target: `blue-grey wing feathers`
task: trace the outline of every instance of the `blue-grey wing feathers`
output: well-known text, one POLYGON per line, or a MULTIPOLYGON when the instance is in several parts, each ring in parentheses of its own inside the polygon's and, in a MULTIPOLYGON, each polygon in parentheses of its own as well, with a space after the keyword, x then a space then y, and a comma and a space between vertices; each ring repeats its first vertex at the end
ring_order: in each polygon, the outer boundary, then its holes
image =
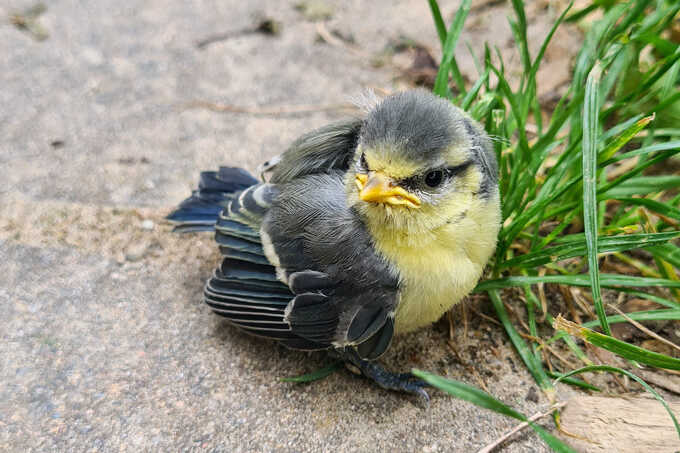
POLYGON ((215 230, 215 238, 223 255, 222 264, 208 281, 204 291, 205 300, 214 312, 224 317, 231 323, 251 333, 280 341, 286 346, 299 349, 354 348, 361 358, 375 359, 388 348, 393 334, 393 320, 397 302, 398 278, 375 251, 368 233, 356 214, 346 206, 343 182, 343 175, 355 150, 361 119, 329 126, 302 137, 270 167, 272 171, 271 183, 258 184, 256 179, 243 170, 223 167, 217 172, 202 172, 200 187, 167 218, 176 224, 177 232, 215 230), (263 248, 263 236, 270 249, 263 248))
POLYGON ((219 171, 206 171, 201 173, 198 189, 193 192, 192 196, 183 201, 176 210, 166 218, 176 224, 174 231, 179 232, 211 231, 219 214, 231 198, 233 193, 237 192, 257 183, 256 179, 243 169, 230 167, 220 167, 219 171))
POLYGON ((398 277, 382 257, 378 255, 363 222, 346 204, 342 171, 331 171, 325 174, 308 175, 278 186, 279 194, 274 200, 262 226, 262 231, 267 234, 288 285, 296 296, 286 310, 285 320, 290 323, 293 331, 310 340, 330 343, 336 347, 357 347, 377 335, 383 339, 368 344, 359 351, 362 357, 376 358, 386 350, 392 337, 393 330, 391 326, 398 299, 398 277))

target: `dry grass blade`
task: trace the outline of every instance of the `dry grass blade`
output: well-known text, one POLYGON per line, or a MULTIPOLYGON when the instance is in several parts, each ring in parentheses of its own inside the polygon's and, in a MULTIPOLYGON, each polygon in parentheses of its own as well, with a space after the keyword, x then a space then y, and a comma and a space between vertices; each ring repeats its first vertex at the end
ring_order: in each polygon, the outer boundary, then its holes
POLYGON ((637 346, 597 332, 567 320, 560 315, 553 321, 553 327, 557 330, 563 330, 569 334, 580 338, 593 345, 613 352, 627 359, 646 364, 654 367, 673 370, 680 370, 680 360, 669 356, 645 349, 637 346))
POLYGON ((317 33, 322 40, 328 44, 332 46, 341 48, 346 50, 356 56, 366 59, 370 59, 371 55, 361 50, 357 47, 348 43, 337 37, 332 34, 327 28, 324 22, 318 22, 316 25, 316 29, 317 33))
POLYGON ((617 307, 613 305, 608 304, 610 308, 614 309, 616 311, 631 324, 646 334, 655 339, 679 351, 680 351, 680 347, 674 343, 662 337, 656 333, 650 330, 638 322, 634 320, 627 315, 617 307))
POLYGON ((566 406, 567 402, 561 402, 550 407, 550 409, 544 412, 536 414, 528 418, 528 422, 522 422, 499 438, 492 443, 479 450, 478 453, 490 453, 515 434, 528 427, 530 422, 534 422, 553 413, 554 412, 566 406))

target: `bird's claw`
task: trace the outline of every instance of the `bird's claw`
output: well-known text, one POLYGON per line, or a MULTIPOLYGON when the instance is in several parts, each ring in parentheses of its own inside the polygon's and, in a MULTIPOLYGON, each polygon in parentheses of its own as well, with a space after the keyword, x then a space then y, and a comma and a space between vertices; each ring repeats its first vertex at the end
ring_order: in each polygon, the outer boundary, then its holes
POLYGON ((428 394, 424 388, 430 385, 410 373, 393 373, 386 370, 380 365, 374 362, 370 362, 365 360, 353 360, 351 364, 359 369, 364 376, 372 380, 383 388, 390 390, 404 392, 417 395, 425 404, 428 408, 430 399, 428 394))

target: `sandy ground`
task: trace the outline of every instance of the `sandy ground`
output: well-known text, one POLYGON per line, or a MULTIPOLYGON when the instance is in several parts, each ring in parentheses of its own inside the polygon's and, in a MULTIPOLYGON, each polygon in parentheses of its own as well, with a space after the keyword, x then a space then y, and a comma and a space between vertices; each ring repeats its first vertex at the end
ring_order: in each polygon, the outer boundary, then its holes
MULTIPOLYGON (((300 133, 342 116, 337 111, 279 115, 219 113, 185 105, 198 100, 248 107, 326 106, 341 103, 365 89, 394 90, 404 85, 393 63, 376 68, 365 55, 379 57, 389 43, 404 35, 432 47, 436 57, 439 45, 425 1, 336 2, 325 26, 355 40, 355 47, 318 42, 317 25, 287 2, 268 1, 51 1, 38 22, 50 35, 41 43, 8 22, 9 14, 31 7, 31 2, 9 0, 0 9, 0 293, 3 314, 0 327, 0 451, 472 451, 488 444, 516 423, 433 390, 428 410, 412 397, 385 391, 343 370, 322 381, 304 385, 281 383, 278 378, 311 372, 327 364, 324 355, 295 352, 242 334, 215 317, 201 301, 201 287, 218 259, 209 235, 176 238, 162 219, 196 184, 199 171, 225 164, 250 168, 278 152, 300 133), (263 13, 282 22, 282 33, 275 37, 246 32, 263 13), (195 44, 206 37, 230 31, 232 37, 198 49, 195 44)), ((488 388, 491 393, 528 415, 544 410, 549 403, 538 390, 498 326, 473 316, 466 334, 459 322, 453 333, 459 357, 447 346, 448 325, 444 323, 399 339, 383 362, 396 371, 418 367, 488 388)), ((478 50, 486 39, 507 51, 511 37, 504 2, 473 2, 474 10, 463 38, 478 50)), ((579 38, 574 31, 564 34, 548 54, 549 66, 541 75, 547 96, 568 77, 568 56, 562 47, 579 38)), ((530 35, 544 36, 555 12, 536 1, 530 35)), ((505 446, 507 451, 547 451, 534 434, 526 432, 505 446)), ((461 47, 463 71, 474 78, 474 62, 461 47)), ((442 2, 446 18, 458 2, 442 2)))

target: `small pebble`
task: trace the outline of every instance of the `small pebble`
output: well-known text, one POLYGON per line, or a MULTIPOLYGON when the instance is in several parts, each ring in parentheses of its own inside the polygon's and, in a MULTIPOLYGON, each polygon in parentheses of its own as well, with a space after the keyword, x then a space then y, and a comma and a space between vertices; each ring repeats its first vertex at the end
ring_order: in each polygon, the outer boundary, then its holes
POLYGON ((153 221, 149 219, 147 219, 143 221, 141 225, 142 229, 147 230, 153 230, 155 225, 153 221))
POLYGON ((539 396, 537 392, 535 387, 531 386, 533 387, 530 387, 527 394, 525 398, 528 401, 536 403, 539 401, 539 396))
POLYGON ((131 262, 135 262, 143 259, 146 254, 148 249, 148 245, 144 243, 138 243, 132 245, 129 247, 125 256, 126 260, 131 262))

